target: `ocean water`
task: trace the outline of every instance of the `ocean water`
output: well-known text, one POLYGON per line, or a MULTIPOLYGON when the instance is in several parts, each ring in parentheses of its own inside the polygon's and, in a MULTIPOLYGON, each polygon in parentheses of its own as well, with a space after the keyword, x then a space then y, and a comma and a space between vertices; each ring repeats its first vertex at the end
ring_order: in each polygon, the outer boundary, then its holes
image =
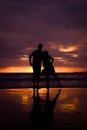
MULTIPOLYGON (((33 75, 32 77, 32 73, 0 73, 0 88, 32 88, 33 84, 32 79, 33 75)), ((57 76, 63 88, 86 88, 87 86, 87 73, 82 73, 83 72, 79 73, 57 73, 57 76)), ((59 87, 56 81, 52 75, 50 75, 50 86, 51 88, 55 88, 59 87)), ((39 85, 40 86, 43 88, 47 87, 46 84, 45 75, 41 75, 39 85)))

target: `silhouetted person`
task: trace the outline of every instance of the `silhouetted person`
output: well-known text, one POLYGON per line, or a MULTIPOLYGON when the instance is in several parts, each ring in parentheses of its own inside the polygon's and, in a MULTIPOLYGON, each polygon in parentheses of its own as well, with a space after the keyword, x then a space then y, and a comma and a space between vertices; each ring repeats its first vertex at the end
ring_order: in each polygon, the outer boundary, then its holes
POLYGON ((49 88, 49 76, 52 74, 57 82, 60 88, 61 86, 61 85, 57 76, 55 72, 55 70, 53 66, 54 58, 49 55, 48 52, 49 51, 43 51, 43 63, 44 69, 42 70, 42 74, 45 74, 46 76, 46 80, 48 88, 49 88))
POLYGON ((40 79, 41 67, 42 53, 42 49, 43 45, 41 44, 42 43, 38 44, 38 49, 34 51, 30 54, 29 59, 30 64, 33 68, 33 86, 35 89, 35 86, 38 87, 39 79, 40 79))

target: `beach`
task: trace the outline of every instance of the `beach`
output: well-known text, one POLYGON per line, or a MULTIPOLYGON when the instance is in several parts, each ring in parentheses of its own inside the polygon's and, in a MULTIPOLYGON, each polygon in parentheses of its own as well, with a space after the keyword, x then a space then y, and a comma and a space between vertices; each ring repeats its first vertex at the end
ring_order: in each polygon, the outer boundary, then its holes
POLYGON ((58 88, 50 88, 49 91, 49 100, 48 102, 47 101, 47 90, 48 89, 44 88, 39 89, 39 95, 40 99, 34 98, 33 95, 33 90, 32 88, 28 88, 22 89, 24 88, 20 89, 0 89, 0 128, 5 129, 3 128, 14 129, 18 129, 16 128, 23 129, 28 129, 35 130, 40 129, 49 130, 63 128, 78 128, 78 129, 82 128, 87 128, 87 106, 86 102, 87 96, 87 88, 61 88, 61 89, 60 93, 59 92, 60 89, 58 88), (55 101, 54 103, 53 100, 55 99, 56 95, 58 96, 55 101), (44 112, 44 107, 45 109, 47 113, 44 112), (57 95, 58 92, 59 94, 60 95, 57 95), (46 114, 50 112, 50 114, 46 114), (47 105, 46 102, 47 102, 48 103, 47 105))
POLYGON ((60 89, 55 80, 51 77, 50 82, 50 86, 49 91, 48 91, 44 77, 41 77, 39 85, 40 85, 38 91, 38 97, 35 89, 35 94, 32 87, 33 83, 32 82, 32 74, 0 74, 0 129, 7 129, 7 128, 12 130, 15 129, 22 129, 27 130, 25 129, 36 130, 43 130, 66 129, 64 128, 71 129, 82 129, 87 128, 87 106, 86 102, 87 98, 87 73, 75 73, 71 74, 58 74, 62 87, 60 89))

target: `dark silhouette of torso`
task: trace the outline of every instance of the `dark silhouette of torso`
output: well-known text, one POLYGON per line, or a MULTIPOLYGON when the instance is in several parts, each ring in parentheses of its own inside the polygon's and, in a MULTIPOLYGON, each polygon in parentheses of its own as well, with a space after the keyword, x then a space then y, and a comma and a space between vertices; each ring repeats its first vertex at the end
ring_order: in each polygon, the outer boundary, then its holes
POLYGON ((42 51, 38 50, 37 50, 32 53, 33 57, 33 66, 34 68, 37 72, 38 73, 37 69, 39 69, 40 72, 41 70, 41 65, 42 55, 42 51))
POLYGON ((42 53, 42 46, 44 45, 40 44, 38 45, 38 49, 32 52, 29 57, 29 61, 31 66, 32 66, 33 70, 33 84, 34 88, 36 85, 37 87, 39 82, 41 71, 41 67, 42 53))

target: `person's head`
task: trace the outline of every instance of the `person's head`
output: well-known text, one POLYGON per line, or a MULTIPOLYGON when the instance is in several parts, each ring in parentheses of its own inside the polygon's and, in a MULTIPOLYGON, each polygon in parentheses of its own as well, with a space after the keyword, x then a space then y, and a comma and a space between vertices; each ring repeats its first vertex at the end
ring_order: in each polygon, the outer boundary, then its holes
POLYGON ((43 44, 41 43, 38 44, 38 49, 41 50, 42 50, 43 44))
POLYGON ((48 51, 44 50, 46 51, 43 51, 43 55, 46 56, 48 55, 48 51))

